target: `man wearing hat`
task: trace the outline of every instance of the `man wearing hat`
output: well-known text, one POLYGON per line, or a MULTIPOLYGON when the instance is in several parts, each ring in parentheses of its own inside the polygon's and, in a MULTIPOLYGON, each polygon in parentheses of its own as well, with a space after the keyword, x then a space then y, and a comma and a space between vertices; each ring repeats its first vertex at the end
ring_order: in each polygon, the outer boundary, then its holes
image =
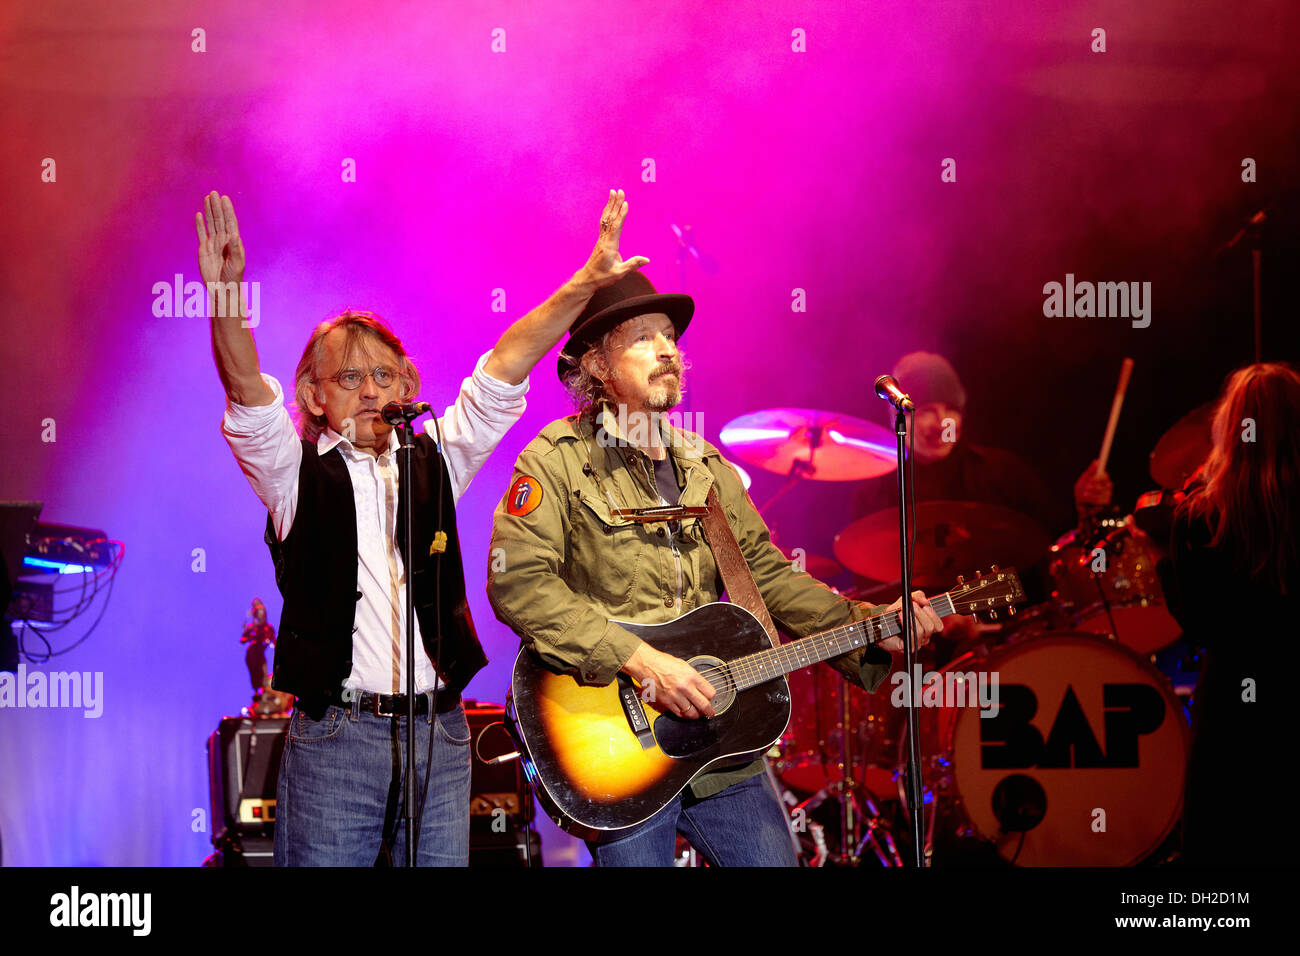
MULTIPOLYGON (((595 293, 573 325, 560 357, 558 373, 578 406, 577 413, 551 423, 519 456, 511 484, 494 515, 488 595, 496 613, 546 665, 586 685, 603 686, 625 673, 654 694, 654 707, 690 720, 711 718, 714 688, 687 662, 657 650, 614 622, 660 625, 717 599, 724 588, 700 517, 685 511, 703 508, 713 487, 763 600, 777 624, 797 637, 840 626, 871 614, 873 606, 844 599, 793 566, 774 545, 732 466, 702 436, 673 427, 662 415, 682 400, 684 362, 678 344, 693 315, 694 303, 687 295, 657 293, 645 275, 634 273, 595 293), (680 512, 655 519, 642 509, 679 505, 680 512)), ((643 822, 588 844, 597 865, 673 865, 676 834, 681 832, 712 865, 796 865, 785 814, 766 777, 762 759, 742 758, 738 765, 720 766, 696 778, 667 806, 643 822)), ((829 661, 851 680, 874 690, 892 667, 888 650, 902 649, 897 639, 829 661)), ((913 592, 918 639, 923 645, 942 625, 923 594, 913 592)))

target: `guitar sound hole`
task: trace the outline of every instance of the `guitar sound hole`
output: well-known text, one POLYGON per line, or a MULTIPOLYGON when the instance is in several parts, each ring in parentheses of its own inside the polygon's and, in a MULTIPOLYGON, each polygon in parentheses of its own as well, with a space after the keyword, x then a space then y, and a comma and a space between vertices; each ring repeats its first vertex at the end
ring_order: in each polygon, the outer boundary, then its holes
POLYGON ((716 717, 725 712, 735 702, 736 692, 729 668, 721 659, 709 656, 701 656, 690 659, 688 663, 710 683, 716 691, 716 695, 711 702, 716 717))

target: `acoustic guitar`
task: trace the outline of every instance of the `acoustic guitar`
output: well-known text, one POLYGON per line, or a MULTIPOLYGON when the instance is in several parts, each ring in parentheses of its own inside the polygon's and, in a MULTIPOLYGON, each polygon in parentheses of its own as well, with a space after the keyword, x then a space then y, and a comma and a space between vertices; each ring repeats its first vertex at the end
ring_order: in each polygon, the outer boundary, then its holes
MULTIPOLYGON (((901 634, 901 614, 895 610, 774 647, 759 620, 735 604, 716 602, 700 607, 671 622, 655 625, 615 622, 659 650, 687 661, 715 687, 714 717, 688 719, 655 709, 652 687, 642 688, 625 675, 605 687, 585 686, 544 666, 530 650, 522 648, 515 662, 507 711, 528 780, 548 814, 562 827, 585 837, 634 826, 661 810, 696 777, 719 765, 740 763, 768 750, 782 736, 791 717, 790 689, 785 674, 901 634)), ((1008 609, 1025 597, 1015 569, 998 570, 996 566, 930 601, 938 616, 1008 609)))

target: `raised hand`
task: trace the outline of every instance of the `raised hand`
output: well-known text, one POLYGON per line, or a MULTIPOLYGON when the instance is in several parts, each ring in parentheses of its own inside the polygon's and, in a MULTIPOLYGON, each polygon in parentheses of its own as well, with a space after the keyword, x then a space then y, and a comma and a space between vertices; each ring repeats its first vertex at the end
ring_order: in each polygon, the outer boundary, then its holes
POLYGON ((239 235, 238 224, 230 198, 214 191, 203 198, 207 221, 205 226, 204 213, 196 213, 196 227, 199 243, 198 258, 200 273, 205 285, 216 282, 226 283, 242 281, 245 267, 245 250, 239 235))
POLYGON ((1113 485, 1107 473, 1098 470, 1099 461, 1094 459, 1076 481, 1074 488, 1074 496, 1076 505, 1081 511, 1097 509, 1111 504, 1113 492, 1113 485))
POLYGON ((589 259, 582 271, 587 279, 597 287, 610 285, 630 272, 639 269, 650 261, 645 256, 635 256, 624 261, 619 251, 621 231, 630 207, 624 197, 624 191, 620 190, 611 190, 600 220, 600 234, 589 259))

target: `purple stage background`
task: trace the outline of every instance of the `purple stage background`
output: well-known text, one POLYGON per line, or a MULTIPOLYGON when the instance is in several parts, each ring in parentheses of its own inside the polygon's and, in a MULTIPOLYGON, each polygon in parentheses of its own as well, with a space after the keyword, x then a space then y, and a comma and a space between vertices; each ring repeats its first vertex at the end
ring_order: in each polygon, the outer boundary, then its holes
MULTIPOLYGON (((1164 428, 1215 393, 1225 373, 1252 358, 1248 253, 1213 254, 1254 210, 1273 202, 1283 224, 1265 254, 1265 358, 1294 359, 1297 159, 1300 7, 1286 0, 1212 4, 1175 2, 565 3, 47 3, 9 3, 1 16, 4 362, 9 399, 0 498, 43 500, 43 521, 103 528, 127 549, 106 613, 90 640, 44 667, 104 674, 103 716, 50 708, 0 711, 0 834, 5 864, 197 865, 210 851, 204 739, 250 696, 238 638, 250 599, 260 595, 278 624, 280 602, 261 535, 266 517, 218 431, 223 402, 204 317, 157 317, 154 284, 198 280, 193 215, 212 188, 232 196, 261 298, 256 337, 263 370, 288 382, 312 326, 347 306, 372 309, 391 321, 422 368, 425 398, 441 408, 507 324, 541 301, 586 260, 608 188, 626 188, 631 208, 622 253, 650 257, 646 272, 661 290, 693 294, 698 314, 683 343, 691 362, 688 405, 712 442, 730 418, 767 406, 809 406, 884 420, 869 383, 904 352, 923 347, 948 354, 966 382, 969 438, 1015 450, 1037 466, 1070 515, 1070 482, 1096 454, 1122 356, 1137 360, 1111 467, 1122 505, 1152 486, 1145 459, 1164 428), (1152 321, 1044 318, 1043 285, 1070 274, 1094 281, 1151 281, 1152 321), (671 223, 688 224, 717 271, 677 263, 671 223), (1258 182, 1242 182, 1243 159, 1256 160, 1258 182), (1106 52, 1092 52, 1094 29, 1105 29, 1106 52), (944 160, 955 160, 955 182, 941 181, 944 160)), ((533 374, 528 411, 474 481, 458 509, 472 609, 491 660, 468 696, 501 702, 518 639, 494 618, 483 592, 491 514, 523 445, 568 407, 547 357, 533 374)), ((830 534, 848 522, 847 489, 804 486, 773 514, 783 545, 828 555, 830 534)), ((586 863, 586 849, 546 826, 547 864, 586 863)), ((777 490, 776 476, 755 474, 756 501, 777 490)), ((59 640, 71 643, 100 605, 59 640)))

